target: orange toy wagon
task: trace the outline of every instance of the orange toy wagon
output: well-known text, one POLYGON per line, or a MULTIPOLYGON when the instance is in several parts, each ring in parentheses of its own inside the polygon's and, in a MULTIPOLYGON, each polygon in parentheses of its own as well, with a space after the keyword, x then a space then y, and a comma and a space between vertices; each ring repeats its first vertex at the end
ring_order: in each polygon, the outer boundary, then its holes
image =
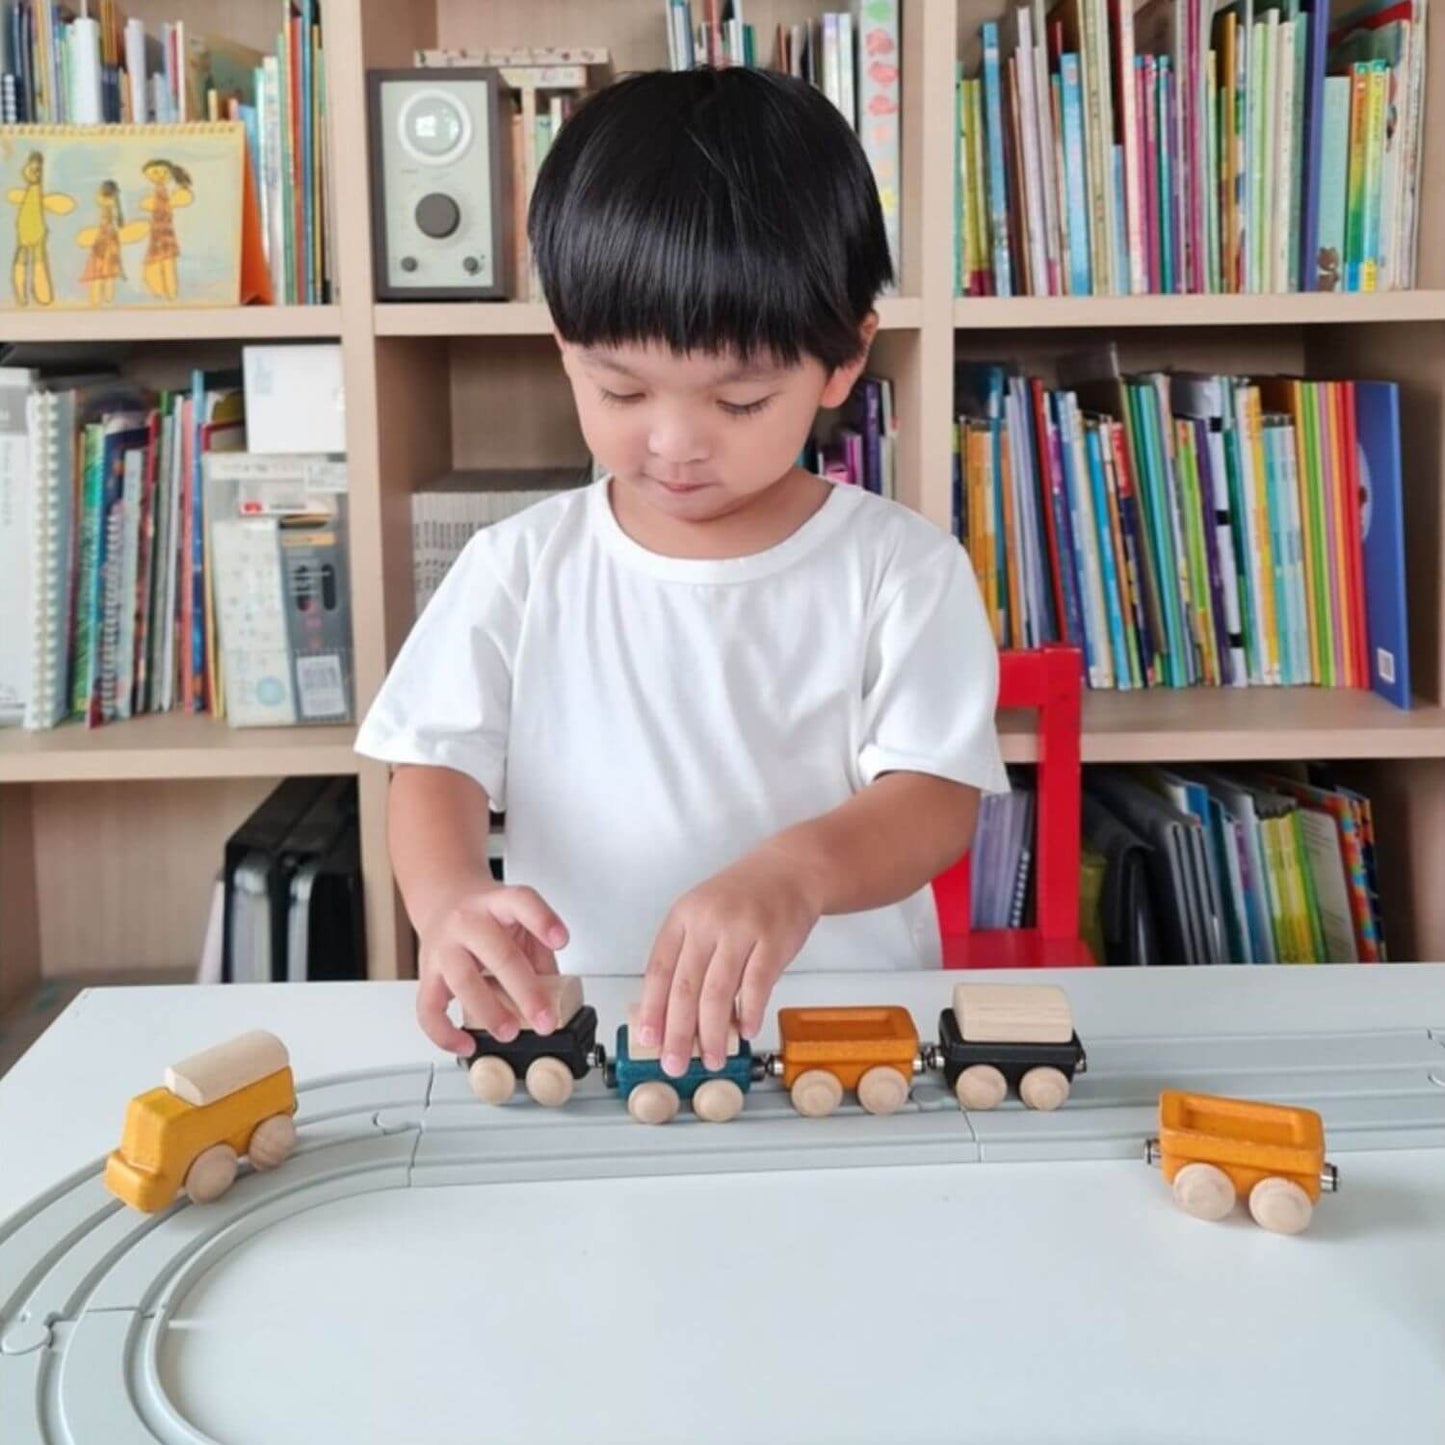
POLYGON ((781 1077, 799 1114, 812 1117, 828 1115, 839 1105, 845 1088, 856 1089, 860 1104, 872 1114, 891 1114, 906 1102, 912 1077, 918 1066, 918 1031, 907 1009, 895 1006, 853 1006, 849 1007, 783 1008, 777 1012, 781 1051, 773 1060, 772 1072, 781 1077))
POLYGON ((168 1207, 182 1187, 198 1204, 221 1196, 235 1179, 239 1155, 248 1154, 254 1168, 273 1168, 291 1154, 295 1140, 294 1114, 297 1102, 287 1051, 276 1035, 257 1030, 240 1036, 168 1068, 164 1085, 132 1098, 127 1111, 121 1146, 107 1157, 104 1185, 128 1205, 148 1213, 168 1207))
POLYGON ((1339 1177, 1334 1166, 1326 1163, 1323 1125, 1318 1113, 1305 1108, 1167 1090, 1159 1098, 1159 1135, 1146 1145, 1146 1160, 1160 1164, 1179 1207, 1197 1218, 1220 1220, 1233 1208, 1236 1198, 1247 1199, 1251 1215, 1263 1227, 1279 1233, 1297 1233, 1307 1227, 1321 1190, 1335 1191, 1339 1177))

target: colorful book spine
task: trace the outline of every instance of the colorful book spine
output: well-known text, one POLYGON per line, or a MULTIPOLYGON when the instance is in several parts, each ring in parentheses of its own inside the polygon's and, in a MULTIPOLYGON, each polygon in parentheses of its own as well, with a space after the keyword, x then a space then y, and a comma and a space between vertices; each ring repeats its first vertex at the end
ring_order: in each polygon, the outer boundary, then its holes
POLYGON ((1062 90, 1064 149, 1066 171, 1070 290, 1075 296, 1092 294, 1092 263, 1086 169, 1083 135, 1083 114, 1077 55, 1066 53, 1059 58, 1062 90))
POLYGON ((1381 188, 1385 141, 1385 116, 1391 69, 1384 60, 1376 60, 1369 64, 1363 188, 1363 215, 1360 227, 1360 291, 1373 292, 1378 289, 1382 199, 1381 188))
POLYGON ((986 22, 981 28, 983 52, 983 91, 987 138, 987 186, 990 250, 995 294, 1003 298, 1014 294, 1010 253, 1009 213, 1004 158, 1003 102, 998 29, 995 22, 986 22))

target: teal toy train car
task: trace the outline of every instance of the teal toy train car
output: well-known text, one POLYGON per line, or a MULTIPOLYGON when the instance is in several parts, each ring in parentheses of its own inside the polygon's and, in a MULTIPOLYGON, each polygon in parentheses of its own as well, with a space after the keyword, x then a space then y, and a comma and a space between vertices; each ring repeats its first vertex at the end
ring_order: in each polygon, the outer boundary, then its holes
POLYGON ((689 1102, 697 1118, 712 1122, 727 1122, 740 1112, 754 1075, 754 1061, 750 1046, 731 1031, 724 1066, 716 1071, 707 1069, 699 1058, 694 1057, 683 1075, 675 1078, 663 1072, 656 1048, 632 1050, 628 1025, 621 1025, 617 1032, 615 1057, 606 1063, 606 1082, 617 1089, 633 1118, 642 1123, 659 1124, 674 1118, 683 1102, 689 1102))

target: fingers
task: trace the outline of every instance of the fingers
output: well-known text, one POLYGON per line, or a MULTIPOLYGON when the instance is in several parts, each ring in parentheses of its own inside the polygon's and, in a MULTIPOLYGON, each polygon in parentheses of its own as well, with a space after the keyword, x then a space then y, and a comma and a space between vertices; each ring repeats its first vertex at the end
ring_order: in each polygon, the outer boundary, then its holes
POLYGON ((773 987, 785 966, 775 951, 760 943, 750 955, 742 972, 738 998, 739 1028, 742 1038, 753 1040, 761 1033, 766 1008, 773 987))
POLYGON ((739 984, 748 952, 743 946, 723 940, 718 945, 707 967, 698 1004, 697 1038, 704 1066, 711 1071, 721 1070, 728 1056, 729 1032, 733 1021, 739 984))
POLYGON ((508 1042, 515 1038, 520 1030, 521 1024, 508 1000, 478 966, 477 960, 464 948, 454 945, 441 947, 435 955, 435 964, 451 993, 461 1005, 464 1020, 470 1027, 483 1029, 502 1042, 508 1042))
POLYGON ((474 1045, 471 1036, 455 1025, 447 1015, 447 1005, 453 995, 444 976, 434 967, 424 970, 418 986, 416 998, 416 1012, 419 1025, 428 1038, 440 1049, 465 1056, 472 1052, 474 1045))
POLYGON ((545 948, 554 950, 564 947, 568 941, 568 931, 560 918, 532 887, 518 886, 498 890, 489 898, 489 912, 501 922, 518 924, 533 936, 545 948))
POLYGON ((659 933, 643 976, 638 1014, 638 1043, 648 1047, 660 1044, 667 1015, 669 994, 683 940, 683 929, 670 914, 659 933))
POLYGON ((517 1015, 524 1025, 542 1033, 549 1033, 555 1026, 554 1011, 549 991, 542 985, 531 958, 506 927, 488 912, 471 918, 458 938, 458 946, 472 957, 474 974, 478 963, 491 976, 515 1006, 517 1015))
POLYGON ((668 992, 666 1020, 663 1026, 661 1064, 664 1072, 677 1078, 686 1072, 697 1040, 698 1010, 704 980, 713 952, 712 943, 704 934, 685 934, 668 992))

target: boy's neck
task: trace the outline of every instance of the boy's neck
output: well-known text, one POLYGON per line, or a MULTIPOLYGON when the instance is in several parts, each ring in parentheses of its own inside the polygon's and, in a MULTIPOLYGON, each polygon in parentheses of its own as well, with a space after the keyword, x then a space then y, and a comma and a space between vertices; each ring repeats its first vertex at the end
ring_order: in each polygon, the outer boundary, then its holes
POLYGON ((796 466, 771 486, 741 499, 732 511, 695 521, 666 514, 642 500, 631 487, 610 480, 608 490, 611 508, 618 525, 632 540, 649 551, 672 558, 714 560, 742 557, 762 552, 786 540, 822 507, 831 492, 831 483, 796 466))

